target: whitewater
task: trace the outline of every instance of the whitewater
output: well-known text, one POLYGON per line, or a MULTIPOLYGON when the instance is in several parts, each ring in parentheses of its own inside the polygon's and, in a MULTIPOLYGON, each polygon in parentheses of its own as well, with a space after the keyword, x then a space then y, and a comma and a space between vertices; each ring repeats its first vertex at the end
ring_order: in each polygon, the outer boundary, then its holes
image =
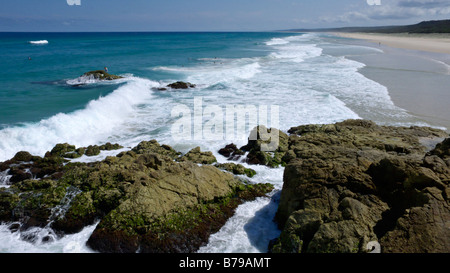
MULTIPOLYGON (((125 72, 122 79, 111 82, 96 81, 89 78, 69 77, 56 83, 65 88, 81 84, 93 89, 112 88, 111 92, 91 100, 81 108, 73 111, 57 113, 36 122, 26 122, 5 126, 0 131, 0 162, 9 159, 18 151, 28 151, 32 154, 42 156, 58 143, 69 143, 79 147, 109 142, 118 143, 128 149, 145 140, 156 139, 160 143, 169 145, 181 152, 186 152, 197 146, 206 151, 212 151, 220 163, 228 161, 218 153, 219 149, 232 142, 239 146, 246 144, 250 128, 233 139, 216 139, 212 140, 191 138, 180 141, 174 140, 171 129, 178 119, 170 113, 181 104, 193 110, 195 98, 202 98, 203 107, 232 105, 255 106, 263 105, 279 107, 279 129, 285 132, 291 127, 306 124, 320 124, 333 123, 349 119, 370 119, 380 124, 401 125, 428 125, 393 104, 386 87, 363 76, 359 71, 365 64, 346 58, 352 54, 384 54, 379 49, 361 46, 357 47, 339 43, 326 35, 312 34, 291 34, 255 42, 246 50, 263 51, 259 56, 212 56, 189 59, 191 63, 184 65, 170 63, 139 67, 142 74, 125 72), (195 88, 184 90, 159 90, 175 80, 182 80, 197 84, 195 88), (148 77, 144 75, 165 75, 160 77, 148 77)), ((273 169, 262 166, 251 166, 241 163, 256 170, 258 174, 250 179, 250 183, 272 183, 276 188, 269 195, 241 205, 220 231, 210 237, 208 244, 202 247, 198 252, 213 253, 235 252, 254 253, 266 252, 269 242, 280 234, 274 219, 283 182, 283 167, 273 169)), ((3 223, 0 227, 0 252, 92 252, 85 244, 96 225, 87 227, 78 234, 59 236, 47 228, 29 230, 24 232, 11 228, 14 223, 3 223), (40 240, 32 242, 25 240, 27 232, 39 235, 40 240), (52 240, 41 240, 50 234, 52 240)), ((107 151, 94 158, 83 157, 73 160, 82 162, 100 160, 119 151, 107 151)), ((8 178, 5 172, 0 174, 0 187, 8 187, 8 178)))

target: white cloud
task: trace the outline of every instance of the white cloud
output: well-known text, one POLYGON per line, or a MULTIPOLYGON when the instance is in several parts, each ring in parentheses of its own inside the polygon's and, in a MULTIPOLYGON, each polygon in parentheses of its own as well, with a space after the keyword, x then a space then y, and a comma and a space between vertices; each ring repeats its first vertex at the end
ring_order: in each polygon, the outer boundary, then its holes
POLYGON ((367 5, 357 11, 356 10, 348 11, 343 14, 335 16, 326 16, 319 18, 323 22, 339 22, 343 23, 371 21, 399 20, 425 18, 433 18, 433 16, 446 16, 450 15, 450 1, 436 0, 381 0, 381 5, 367 5))

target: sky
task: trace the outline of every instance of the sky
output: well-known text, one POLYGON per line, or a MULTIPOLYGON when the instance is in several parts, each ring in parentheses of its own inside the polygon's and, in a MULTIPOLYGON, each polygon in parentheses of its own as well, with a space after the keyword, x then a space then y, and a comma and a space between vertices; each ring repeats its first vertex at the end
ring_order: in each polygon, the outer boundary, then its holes
POLYGON ((320 28, 354 26, 372 26, 413 24, 427 20, 450 19, 450 0, 220 0, 58 0, 1 0, 0 7, 0 31, 56 31, 60 32, 83 31, 266 31, 305 28, 320 28), (81 5, 69 5, 78 1, 81 5))

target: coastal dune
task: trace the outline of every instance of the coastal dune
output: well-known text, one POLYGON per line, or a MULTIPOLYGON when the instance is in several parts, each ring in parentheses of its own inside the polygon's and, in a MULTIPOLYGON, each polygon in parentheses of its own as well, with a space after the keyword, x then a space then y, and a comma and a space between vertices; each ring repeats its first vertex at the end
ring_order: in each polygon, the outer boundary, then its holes
POLYGON ((450 54, 450 34, 409 34, 405 33, 393 34, 364 33, 332 33, 341 37, 357 39, 367 40, 371 42, 386 45, 392 47, 405 49, 416 50, 439 53, 450 54))

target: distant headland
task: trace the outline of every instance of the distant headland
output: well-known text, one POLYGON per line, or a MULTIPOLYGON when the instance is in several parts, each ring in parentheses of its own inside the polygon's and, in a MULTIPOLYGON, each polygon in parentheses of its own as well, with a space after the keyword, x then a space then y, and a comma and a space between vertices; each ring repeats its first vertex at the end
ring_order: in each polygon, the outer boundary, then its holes
POLYGON ((442 20, 424 21, 417 24, 410 25, 394 26, 386 26, 364 27, 353 27, 331 28, 309 29, 294 29, 286 30, 284 31, 313 32, 352 32, 375 33, 382 33, 386 34, 395 33, 418 33, 422 34, 435 33, 450 33, 450 19, 446 20, 442 20))

